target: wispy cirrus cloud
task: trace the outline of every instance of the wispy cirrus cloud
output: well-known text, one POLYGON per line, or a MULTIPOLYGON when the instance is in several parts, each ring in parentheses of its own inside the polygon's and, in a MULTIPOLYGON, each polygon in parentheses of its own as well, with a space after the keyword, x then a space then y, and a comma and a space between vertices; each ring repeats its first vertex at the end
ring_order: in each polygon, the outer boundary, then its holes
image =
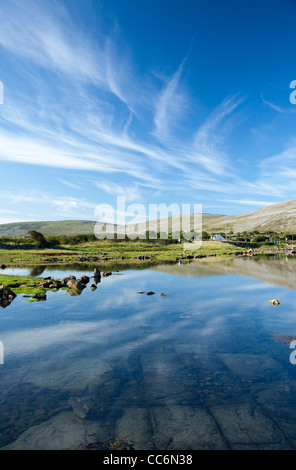
POLYGON ((138 186, 125 186, 115 183, 111 181, 99 181, 101 182, 94 181, 93 183, 97 188, 101 189, 108 194, 114 196, 123 196, 127 202, 133 202, 135 201, 140 202, 143 200, 143 196, 141 190, 138 186))
POLYGON ((127 58, 127 54, 121 55, 117 50, 111 36, 98 31, 96 41, 85 31, 78 27, 64 5, 60 2, 53 0, 48 4, 34 0, 27 0, 25 4, 19 0, 3 0, 1 4, 0 25, 0 46, 11 54, 26 61, 30 61, 37 66, 58 75, 58 81, 64 80, 66 76, 72 83, 76 82, 77 87, 81 84, 93 84, 104 92, 108 92, 119 100, 132 112, 132 104, 129 100, 136 91, 129 88, 130 78, 135 72, 131 64, 127 58))
POLYGON ((55 1, 51 2, 54 8, 48 8, 44 2, 29 0, 25 3, 15 0, 3 0, 1 5, 0 28, 0 45, 16 55, 30 60, 43 67, 56 70, 69 75, 101 82, 105 81, 103 70, 99 65, 94 55, 90 53, 90 49, 87 45, 87 39, 73 24, 67 12, 62 5, 55 1))
POLYGON ((263 98, 263 96, 261 93, 261 98, 262 102, 268 106, 270 108, 278 112, 283 113, 284 111, 281 107, 263 98))
POLYGON ((284 200, 288 192, 295 193, 296 171, 296 139, 291 139, 286 145, 286 147, 280 152, 262 160, 258 165, 260 172, 260 177, 257 182, 262 185, 266 192, 268 191, 280 197, 284 200))
POLYGON ((99 34, 99 40, 93 42, 87 34, 76 27, 66 9, 57 2, 55 10, 48 11, 47 5, 31 0, 25 5, 18 0, 4 0, 2 14, 0 18, 0 46, 14 55, 31 61, 41 69, 51 70, 56 76, 50 87, 41 72, 34 85, 38 91, 34 104, 28 102, 23 94, 11 97, 3 111, 1 119, 4 129, 0 137, 0 160, 58 168, 91 171, 107 175, 120 174, 130 179, 130 184, 99 187, 108 193, 110 188, 122 194, 122 187, 129 198, 141 197, 139 185, 172 191, 176 179, 175 172, 186 177, 194 172, 199 178, 199 184, 209 188, 217 188, 217 183, 212 177, 226 172, 227 157, 218 147, 218 129, 222 122, 234 112, 239 103, 238 99, 225 100, 200 126, 194 137, 194 144, 172 137, 190 103, 182 82, 187 57, 184 58, 176 72, 164 82, 163 88, 159 91, 159 83, 153 87, 153 81, 138 76, 128 56, 119 52, 118 26, 108 36, 99 34), (151 116, 152 134, 142 127, 142 117, 138 113, 142 109, 144 117, 151 116), (114 98, 121 103, 120 108, 114 98))
POLYGON ((10 203, 11 207, 15 207, 16 211, 9 211, 15 216, 8 219, 12 221, 17 220, 32 220, 30 214, 26 213, 22 208, 32 204, 37 207, 39 206, 44 208, 44 213, 51 218, 57 215, 57 213, 61 215, 70 217, 76 214, 80 214, 81 216, 86 215, 89 211, 94 212, 96 204, 88 201, 87 199, 79 198, 72 196, 62 196, 53 192, 50 193, 36 188, 37 189, 24 190, 20 189, 17 191, 11 192, 7 190, 0 190, 0 199, 6 203, 10 203))
POLYGON ((228 202, 241 205, 241 204, 249 206, 259 206, 263 207, 271 205, 277 203, 273 201, 265 201, 259 200, 261 201, 255 200, 225 200, 223 201, 228 202))
MULTIPOLYGON (((185 55, 178 68, 170 75, 155 76, 154 67, 139 71, 130 54, 119 26, 115 24, 107 33, 98 29, 95 35, 77 25, 63 1, 40 2, 36 0, 2 0, 0 14, 0 52, 7 63, 13 64, 11 82, 7 82, 5 105, 0 108, 0 158, 2 162, 18 163, 43 168, 69 170, 90 175, 82 181, 92 181, 101 196, 125 195, 128 202, 146 200, 152 194, 170 193, 177 197, 199 198, 202 193, 213 198, 227 194, 230 200, 253 204, 262 202, 263 196, 269 194, 282 199, 294 187, 295 146, 293 142, 288 149, 255 165, 250 164, 251 174, 242 173, 241 167, 235 165, 237 157, 229 144, 229 137, 244 117, 246 99, 235 93, 223 99, 206 112, 198 108, 194 110, 195 119, 186 127, 186 119, 196 104, 185 84, 190 65, 189 54, 185 55), (275 170, 278 178, 276 186, 270 181, 275 170), (186 139, 182 131, 186 129, 186 139)), ((88 202, 77 198, 48 197, 41 192, 41 201, 57 211, 72 214, 76 211, 92 210, 94 205, 90 197, 88 202)), ((59 179, 55 173, 55 181, 60 183, 59 191, 81 190, 83 184, 65 175, 59 179)), ((262 97, 262 101, 282 114, 282 109, 262 97)), ((38 203, 34 195, 28 194, 27 202, 38 203)))
POLYGON ((62 178, 58 178, 58 181, 62 184, 70 188, 80 190, 83 188, 77 184, 73 183, 62 178))
POLYGON ((230 161, 222 145, 236 123, 233 119, 234 112, 235 112, 244 99, 236 96, 233 96, 224 100, 214 109, 198 129, 194 136, 193 143, 193 150, 192 157, 195 161, 199 162, 201 166, 211 173, 222 175, 226 172, 228 173, 231 167, 230 161))
POLYGON ((218 144, 221 144, 225 138, 225 134, 229 131, 229 127, 227 127, 228 122, 226 120, 232 117, 233 113, 244 100, 244 98, 235 95, 230 97, 223 100, 210 114, 205 120, 205 121, 199 128, 196 133, 194 137, 194 146, 198 149, 208 148, 211 144, 212 148, 218 144))
POLYGON ((153 133, 160 142, 167 142, 168 139, 172 139, 172 131, 178 123, 189 105, 187 96, 182 88, 180 83, 186 61, 186 57, 180 65, 177 71, 168 79, 156 100, 154 120, 155 128, 153 133))

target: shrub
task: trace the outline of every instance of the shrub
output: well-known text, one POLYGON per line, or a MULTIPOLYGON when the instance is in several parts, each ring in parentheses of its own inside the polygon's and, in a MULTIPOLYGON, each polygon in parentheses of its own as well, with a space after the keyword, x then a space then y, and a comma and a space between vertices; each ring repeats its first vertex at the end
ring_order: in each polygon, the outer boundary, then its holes
POLYGON ((34 230, 29 230, 27 233, 28 236, 36 243, 38 247, 44 247, 48 246, 48 244, 45 238, 41 233, 34 230))

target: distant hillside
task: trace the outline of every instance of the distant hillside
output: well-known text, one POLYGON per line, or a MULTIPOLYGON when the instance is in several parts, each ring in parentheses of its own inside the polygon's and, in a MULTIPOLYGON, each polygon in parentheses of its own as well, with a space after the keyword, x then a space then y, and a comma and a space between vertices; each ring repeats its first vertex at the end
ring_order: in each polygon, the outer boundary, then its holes
POLYGON ((202 225, 206 227, 211 224, 215 226, 221 222, 219 221, 226 216, 215 214, 209 214, 205 213, 203 214, 188 214, 180 216, 170 216, 166 218, 157 219, 146 222, 139 223, 135 225, 133 224, 129 224, 125 226, 118 226, 118 231, 122 232, 124 229, 127 234, 132 233, 144 233, 147 231, 158 233, 157 232, 171 233, 178 232, 181 230, 185 230, 187 232, 188 228, 193 226, 198 229, 200 226, 201 216, 202 218, 202 225))
POLYGON ((41 233, 46 236, 51 235, 66 235, 85 234, 94 233, 94 227, 95 223, 94 221, 74 220, 66 220, 62 221, 56 221, 24 222, 4 224, 0 225, 0 237, 6 236, 11 237, 21 237, 25 235, 30 230, 35 230, 41 233))
POLYGON ((246 231, 251 231, 258 230, 259 232, 272 231, 285 233, 296 233, 296 200, 289 201, 273 204, 264 208, 240 215, 232 216, 225 216, 218 219, 207 222, 204 221, 204 225, 203 229, 207 231, 224 231, 226 226, 227 233, 232 229, 234 233, 246 231))
MULTIPOLYGON (((271 205, 264 208, 243 214, 232 216, 204 213, 202 216, 202 230, 209 232, 224 232, 226 227, 227 234, 231 229, 234 233, 246 231, 251 231, 258 230, 259 232, 272 231, 286 233, 296 233, 296 200, 292 200, 271 205)), ((23 222, 0 225, 0 236, 10 236, 20 237, 25 235, 28 230, 36 230, 40 232, 44 235, 63 235, 86 234, 94 233, 94 227, 96 222, 92 221, 76 220, 66 220, 62 221, 23 222)), ((150 228, 154 231, 173 231, 179 227, 179 217, 174 216, 163 219, 152 221, 150 228)), ((137 224, 137 233, 144 233, 149 228, 147 222, 137 224)), ((125 227, 118 227, 119 231, 126 230, 127 234, 133 228, 132 224, 125 227)), ((193 216, 185 215, 180 218, 184 221, 193 216)))
MULTIPOLYGON (((0 225, 0 238, 5 236, 10 237, 23 237, 30 230, 35 230, 42 233, 44 236, 53 235, 64 235, 87 234, 93 234, 96 223, 95 221, 74 220, 65 220, 63 221, 45 221, 19 222, 0 225)), ((225 216, 211 214, 203 214, 203 221, 212 222, 225 216)), ((146 230, 146 223, 139 224, 144 233, 146 230)), ((166 225, 166 221, 161 220, 161 230, 166 225)), ((169 220, 169 231, 172 227, 172 223, 169 220)), ((108 230, 108 224, 107 226, 107 232, 108 230)))
MULTIPOLYGON (((225 232, 225 227, 228 234, 231 230, 235 233, 246 231, 251 231, 258 230, 259 232, 272 231, 285 233, 296 233, 296 200, 292 200, 271 205, 264 208, 243 214, 231 216, 212 214, 202 214, 202 230, 210 233, 215 232, 225 232)), ((180 221, 180 216, 174 216, 150 222, 151 229, 155 231, 173 231, 178 229, 180 221)), ((148 228, 148 223, 139 223, 137 227, 139 232, 145 232, 148 228)), ((182 215, 180 223, 188 221, 189 215, 182 215)), ((193 228, 199 228, 195 224, 193 228)), ((132 230, 131 224, 128 229, 132 230)), ((198 216, 196 220, 198 224, 198 216)))

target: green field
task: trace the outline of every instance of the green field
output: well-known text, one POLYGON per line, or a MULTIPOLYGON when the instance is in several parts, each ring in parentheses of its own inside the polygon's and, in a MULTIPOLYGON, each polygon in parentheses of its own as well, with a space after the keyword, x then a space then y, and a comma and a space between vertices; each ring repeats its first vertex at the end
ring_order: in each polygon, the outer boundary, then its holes
POLYGON ((138 256, 143 256, 147 258, 140 261, 174 261, 191 256, 225 256, 229 254, 234 254, 242 249, 230 244, 212 241, 204 241, 199 249, 188 250, 185 252, 182 244, 174 243, 165 244, 161 241, 156 240, 152 242, 140 241, 121 241, 104 240, 100 241, 87 242, 78 246, 63 245, 56 248, 37 248, 33 250, 0 250, 0 264, 12 266, 16 265, 57 264, 69 264, 79 262, 107 262, 114 261, 119 262, 136 261, 138 256))

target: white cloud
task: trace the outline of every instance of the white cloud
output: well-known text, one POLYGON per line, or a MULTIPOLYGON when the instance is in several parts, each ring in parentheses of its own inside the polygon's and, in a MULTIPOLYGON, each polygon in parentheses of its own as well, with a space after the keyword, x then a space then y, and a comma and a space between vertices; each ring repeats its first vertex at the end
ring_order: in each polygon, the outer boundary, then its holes
POLYGON ((281 152, 265 159, 261 161, 258 167, 260 170, 260 177, 257 182, 266 194, 272 194, 278 197, 282 200, 289 199, 289 193, 294 194, 296 181, 296 141, 292 140, 287 144, 285 149, 281 152))
POLYGON ((221 201, 237 204, 249 205, 254 206, 259 206, 263 207, 268 206, 274 204, 278 203, 277 202, 271 201, 265 201, 247 200, 223 200, 221 201))
MULTIPOLYGON (((199 128, 194 137, 194 145, 171 137, 189 105, 187 94, 182 85, 182 78, 187 57, 183 60, 178 69, 167 81, 161 92, 144 77, 139 78, 128 57, 120 48, 118 36, 120 32, 118 27, 107 37, 100 36, 95 45, 75 27, 68 13, 57 3, 54 16, 44 5, 31 0, 25 5, 17 0, 4 0, 3 16, 0 20, 0 44, 14 54, 31 60, 43 67, 52 69, 58 74, 54 84, 55 93, 62 97, 62 102, 52 99, 50 87, 42 81, 38 88, 39 94, 33 105, 24 101, 23 97, 10 98, 4 110, 2 121, 7 129, 0 137, 0 160, 76 170, 84 170, 110 175, 117 173, 133 182, 118 185, 101 182, 101 189, 108 193, 125 194, 128 201, 141 200, 140 186, 174 190, 177 170, 178 179, 187 178, 200 188, 209 188, 219 192, 220 183, 217 179, 221 174, 231 176, 231 168, 225 152, 218 147, 226 132, 221 124, 234 113, 241 100, 235 97, 224 101, 216 108, 199 128), (142 138, 135 137, 132 125, 141 126, 141 120, 133 109, 144 107, 145 119, 148 112, 155 126, 154 136, 159 140, 155 144, 145 128, 140 134, 142 138), (90 93, 85 84, 87 80, 95 84, 96 93, 90 93), (118 98, 124 106, 118 108, 106 90, 118 98), (150 113, 155 105, 154 115, 150 113), (6 23, 3 17, 10 18, 6 23), (150 98, 157 95, 156 101, 150 98), (15 37, 11 34, 15 29, 15 37)), ((76 190, 75 184, 62 178, 61 183, 76 190)))
POLYGON ((0 209, 0 214, 16 214, 16 212, 11 210, 5 209, 0 209))
POLYGON ((95 80, 103 81, 102 73, 97 66, 98 62, 90 52, 85 38, 74 26, 64 8, 57 2, 53 2, 53 9, 46 8, 45 3, 29 0, 25 3, 19 0, 3 0, 1 6, 0 29, 0 44, 13 53, 29 59, 46 68, 51 68, 70 75, 95 80))
POLYGON ((198 129, 194 136, 192 152, 191 153, 191 160, 194 160, 202 165, 208 172, 220 175, 227 173, 228 175, 232 168, 230 160, 227 156, 226 152, 221 150, 221 146, 229 132, 235 124, 230 119, 238 107, 244 100, 235 96, 224 100, 219 106, 217 106, 211 113, 204 122, 198 129))
POLYGON ((281 107, 264 99, 262 94, 261 93, 261 98, 264 104, 265 104, 270 108, 278 112, 283 113, 284 111, 281 107))
POLYGON ((169 139, 172 140, 171 128, 174 127, 183 115, 188 106, 187 99, 185 93, 181 91, 180 83, 186 59, 184 59, 178 69, 168 81, 163 89, 157 98, 154 119, 155 127, 154 134, 160 142, 165 142, 169 139))
POLYGON ((45 2, 33 0, 26 0, 25 4, 22 0, 2 0, 0 20, 0 45, 9 52, 25 60, 29 60, 38 66, 56 73, 59 81, 66 77, 75 85, 82 83, 91 83, 98 87, 105 92, 109 92, 115 96, 132 112, 132 106, 131 102, 136 92, 134 88, 129 87, 131 77, 135 75, 135 71, 127 58, 127 54, 121 54, 117 51, 112 37, 97 31, 97 42, 93 41, 88 32, 77 27, 66 8, 58 1, 52 0, 49 7, 45 2))
POLYGON ((9 217, 11 218, 4 217, 0 217, 0 224, 8 224, 18 222, 26 222, 27 220, 22 217, 9 217))
POLYGON ((69 181, 65 180, 61 178, 58 178, 58 181, 64 185, 69 187, 73 189, 81 190, 82 189, 81 186, 78 185, 69 181))
POLYGON ((109 182, 105 181, 98 182, 94 181, 93 183, 97 188, 101 189, 108 194, 114 196, 124 196, 126 202, 131 202, 135 201, 139 202, 142 201, 143 197, 139 187, 135 186, 123 186, 110 181, 109 182))
MULTIPOLYGON (((69 217, 74 216, 78 218, 82 218, 90 213, 93 215, 96 206, 97 205, 86 200, 73 197, 61 196, 57 196, 56 194, 52 193, 43 192, 37 189, 32 189, 28 191, 21 190, 12 192, 1 190, 0 195, 1 200, 9 202, 11 207, 23 205, 24 204, 29 208, 32 204, 36 206, 40 205, 43 209, 43 214, 52 215, 56 216, 57 214, 69 217)), ((11 222, 32 220, 28 213, 25 217, 11 217, 11 222)), ((44 220, 44 215, 41 219, 44 220)))
MULTIPOLYGON (((0 161, 89 172, 101 190, 110 195, 125 195, 127 202, 140 201, 149 189, 199 197, 199 192, 205 191, 230 197, 228 202, 255 205, 266 197, 284 198, 288 191, 294 191, 295 183, 296 143, 292 142, 289 148, 254 167, 251 175, 243 176, 240 170, 235 170, 227 144, 227 139, 234 128, 240 121, 239 105, 244 101, 238 94, 225 99, 206 116, 186 140, 175 131, 181 128, 191 102, 183 80, 185 67, 190 62, 186 56, 174 74, 162 82, 162 89, 151 73, 138 74, 118 25, 108 34, 97 33, 97 38, 91 37, 88 31, 79 29, 64 6, 59 1, 43 2, 32 0, 2 0, 0 20, 0 47, 17 60, 25 74, 33 82, 18 91, 17 80, 12 86, 14 93, 7 94, 5 106, 1 107, 0 161), (110 181, 113 175, 121 178, 120 184, 110 181), (34 88, 34 100, 29 99, 34 88)), ((81 210, 92 210, 92 204, 82 200, 43 195, 39 201, 48 204, 62 212, 71 214, 81 210)), ((15 194, 14 201, 25 201, 38 204, 38 195, 30 194, 15 194)), ((57 180, 64 186, 76 190, 83 189, 74 181, 62 177, 57 180)), ((261 98, 264 103, 278 111, 277 106, 261 98)), ((23 80, 23 72, 18 79, 23 80)))

